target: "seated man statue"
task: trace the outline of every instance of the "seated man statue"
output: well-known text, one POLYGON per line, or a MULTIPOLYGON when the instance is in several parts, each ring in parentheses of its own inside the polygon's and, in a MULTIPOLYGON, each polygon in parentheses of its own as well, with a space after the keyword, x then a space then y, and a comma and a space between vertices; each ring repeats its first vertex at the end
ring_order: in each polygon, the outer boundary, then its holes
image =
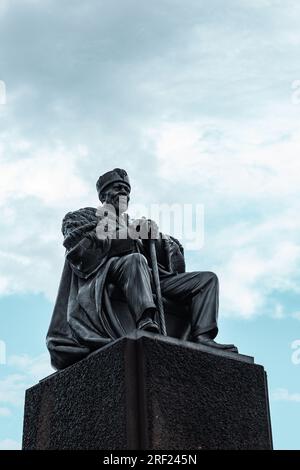
POLYGON ((100 176, 96 185, 102 206, 98 209, 90 207, 67 213, 63 220, 62 227, 66 257, 58 294, 47 336, 47 345, 50 352, 52 365, 57 369, 62 369, 78 361, 94 351, 114 340, 129 333, 132 328, 157 334, 161 333, 158 318, 157 306, 149 248, 150 238, 155 240, 160 288, 162 296, 188 308, 190 329, 189 340, 204 345, 233 352, 239 352, 233 344, 220 344, 214 341, 218 331, 217 321, 218 311, 218 278, 213 272, 186 272, 182 245, 174 237, 161 234, 155 222, 144 218, 132 221, 126 212, 130 198, 131 187, 126 171, 117 168, 100 176), (120 317, 112 306, 107 288, 108 284, 113 284, 120 292, 128 307, 127 313, 120 317), (126 323, 126 315, 132 318, 126 323))

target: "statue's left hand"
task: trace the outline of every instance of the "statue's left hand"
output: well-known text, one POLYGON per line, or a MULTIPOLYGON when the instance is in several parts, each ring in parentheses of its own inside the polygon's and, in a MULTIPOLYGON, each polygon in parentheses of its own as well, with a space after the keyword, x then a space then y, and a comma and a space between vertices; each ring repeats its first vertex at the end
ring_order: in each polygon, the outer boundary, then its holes
POLYGON ((150 219, 148 219, 149 233, 149 237, 152 239, 158 239, 159 237, 159 228, 156 222, 150 219))

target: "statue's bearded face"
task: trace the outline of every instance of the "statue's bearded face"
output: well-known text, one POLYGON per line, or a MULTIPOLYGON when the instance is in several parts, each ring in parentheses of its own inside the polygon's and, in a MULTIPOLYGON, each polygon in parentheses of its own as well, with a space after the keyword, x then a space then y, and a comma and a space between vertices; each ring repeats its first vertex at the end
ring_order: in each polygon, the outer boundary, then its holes
POLYGON ((105 194, 102 202, 112 205, 117 213, 121 214, 127 210, 130 199, 130 191, 129 187, 125 184, 121 182, 113 183, 106 188, 105 189, 105 194))

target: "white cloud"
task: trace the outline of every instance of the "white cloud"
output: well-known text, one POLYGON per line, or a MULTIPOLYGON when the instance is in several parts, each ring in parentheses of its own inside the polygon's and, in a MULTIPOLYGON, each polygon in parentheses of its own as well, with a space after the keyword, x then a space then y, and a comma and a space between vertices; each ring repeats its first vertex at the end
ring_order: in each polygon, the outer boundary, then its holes
POLYGON ((24 399, 24 394, 27 387, 27 378, 25 375, 17 374, 12 374, 0 380, 0 403, 10 404, 16 406, 22 406, 24 399))
POLYGON ((296 112, 295 121, 279 119, 275 117, 277 112, 283 112, 291 114, 290 107, 269 110, 262 120, 240 123, 220 119, 184 122, 170 122, 148 131, 149 145, 153 147, 158 161, 158 170, 161 177, 176 184, 198 187, 201 192, 209 191, 216 201, 221 198, 240 198, 244 201, 265 201, 271 197, 277 200, 284 198, 289 198, 298 193, 300 184, 300 161, 298 156, 300 151, 299 126, 296 112))
POLYGON ((298 402, 300 402, 300 393, 292 393, 287 390, 289 389, 281 388, 277 388, 272 394, 272 399, 276 401, 298 402))
POLYGON ((31 378, 36 381, 49 375, 54 372, 50 364, 49 353, 44 353, 36 357, 32 357, 27 354, 19 355, 13 355, 9 356, 8 361, 8 365, 17 368, 15 369, 21 371, 31 378))
POLYGON ((11 410, 8 408, 4 407, 0 407, 0 416, 7 417, 5 416, 10 416, 11 414, 11 410))
MULTIPOLYGON (((0 262, 2 267, 0 279, 0 295, 29 292, 34 293, 44 293, 51 301, 55 299, 63 263, 64 250, 62 246, 61 221, 67 211, 81 207, 84 200, 88 201, 93 188, 89 187, 80 171, 80 166, 88 154, 87 147, 80 145, 67 151, 62 144, 57 143, 51 148, 41 148, 8 132, 4 137, 0 151, 0 203, 2 213, 0 237, 1 250, 0 255, 0 262)), ((96 193, 94 189, 92 199, 96 199, 96 193)))
POLYGON ((300 292, 299 285, 292 283, 290 279, 300 278, 300 272, 299 266, 300 258, 300 246, 290 243, 283 243, 279 240, 270 245, 268 251, 264 251, 262 242, 254 239, 251 248, 245 247, 230 254, 229 258, 222 263, 219 268, 219 275, 221 283, 222 300, 224 301, 223 307, 225 311, 230 312, 247 317, 262 313, 269 311, 272 316, 280 317, 284 316, 283 307, 279 307, 277 303, 271 306, 272 312, 268 303, 269 298, 274 292, 291 291, 300 292))
MULTIPOLYGON (((29 388, 37 383, 41 379, 46 377, 54 372, 50 365, 49 354, 44 354, 34 357, 25 354, 23 355, 13 355, 8 357, 7 365, 13 369, 14 373, 8 375, 0 380, 0 417, 7 417, 11 415, 13 408, 18 408, 22 411, 24 407, 25 391, 29 388), (12 407, 8 409, 7 404, 12 407)), ((0 441, 0 449, 21 449, 21 444, 9 438, 0 441)))
MULTIPOLYGON (((118 165, 128 168, 134 174, 138 199, 155 197, 160 203, 177 194, 186 202, 203 202, 197 199, 207 196, 211 218, 222 218, 222 203, 229 213, 231 205, 249 210, 245 203, 256 205, 269 220, 269 210, 280 215, 273 227, 279 234, 267 247, 262 241, 262 236, 271 236, 256 217, 248 233, 244 229, 240 239, 229 232, 227 244, 209 254, 209 263, 220 267, 226 310, 248 317, 265 308, 266 298, 273 289, 296 290, 297 280, 298 247, 291 229, 287 236, 293 239, 282 248, 280 218, 287 204, 297 209, 300 175, 299 107, 291 105, 292 82, 297 79, 294 64, 298 56, 299 28, 295 21, 299 8, 298 2, 269 0, 236 2, 216 2, 217 8, 210 8, 200 2, 162 1, 156 6, 135 1, 116 6, 116 2, 78 2, 58 15, 59 1, 43 2, 10 2, 0 33, 0 41, 6 44, 0 58, 6 66, 4 79, 8 87, 8 105, 2 108, 3 126, 1 132, 0 159, 1 167, 0 201, 3 205, 0 231, 1 263, 0 294, 43 292, 52 302, 56 295, 63 259, 61 244, 60 223, 65 212, 87 205, 95 205, 94 174, 118 165), (28 60, 15 60, 15 41, 18 34, 28 39, 20 42, 17 57, 28 60), (44 32, 42 42, 31 25, 33 19, 44 32), (281 274, 274 263, 284 268, 281 274), (64 34, 71 27, 71 35, 64 34)), ((232 223, 233 209, 229 223, 233 231, 240 227, 232 223)), ((219 231, 226 231, 226 220, 219 231)))
POLYGON ((285 318, 286 316, 284 310, 284 306, 282 304, 276 303, 275 306, 272 316, 274 318, 280 320, 285 318))
POLYGON ((282 318, 293 315, 293 311, 285 305, 284 296, 287 292, 300 296, 300 246, 298 234, 300 230, 299 209, 295 201, 295 207, 279 211, 275 216, 272 211, 268 216, 261 217, 261 222, 256 219, 254 223, 246 218, 244 222, 235 223, 232 221, 219 229, 211 229, 207 235, 204 249, 199 254, 203 257, 199 266, 199 259, 194 256, 189 263, 189 269, 207 269, 215 271, 218 275, 220 280, 220 308, 222 315, 248 318, 261 314, 267 314, 274 318, 282 318))
POLYGON ((9 438, 5 439, 0 441, 0 450, 21 450, 21 443, 9 438))
POLYGON ((3 15, 5 13, 8 6, 8 1, 10 0, 0 0, 0 15, 3 15))
POLYGON ((79 173, 77 162, 86 157, 88 150, 84 147, 80 146, 72 152, 67 150, 60 144, 52 149, 35 148, 30 142, 16 141, 15 137, 9 134, 6 137, 7 146, 2 144, 2 149, 0 157, 1 172, 0 181, 0 205, 5 205, 10 200, 24 199, 30 197, 36 198, 45 206, 59 206, 63 205, 67 202, 72 203, 76 200, 79 200, 88 193, 88 187, 79 173), (7 160, 7 154, 11 156, 7 160))
POLYGON ((50 364, 49 355, 46 353, 35 357, 31 357, 28 355, 13 355, 8 358, 8 365, 14 367, 15 373, 8 375, 0 380, 0 404, 9 404, 13 406, 22 407, 24 403, 25 391, 28 388, 36 384, 39 380, 44 378, 54 372, 50 364))

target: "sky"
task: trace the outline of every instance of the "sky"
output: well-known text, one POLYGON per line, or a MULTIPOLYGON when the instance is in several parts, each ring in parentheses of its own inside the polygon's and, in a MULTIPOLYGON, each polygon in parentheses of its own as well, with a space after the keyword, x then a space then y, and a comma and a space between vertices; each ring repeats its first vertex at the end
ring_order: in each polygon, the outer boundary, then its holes
POLYGON ((257 363, 265 367, 268 378, 274 445, 275 449, 300 449, 299 423, 300 419, 300 217, 300 60, 300 3, 296 0, 129 0, 0 0, 0 207, 0 450, 21 448, 24 390, 52 372, 45 341, 64 260, 60 222, 66 212, 98 204, 95 184, 99 175, 115 167, 126 168, 131 178, 133 204, 171 203, 200 204, 204 207, 204 243, 200 250, 186 251, 187 270, 215 271, 220 279, 220 342, 234 342, 242 353, 254 356, 257 363))

